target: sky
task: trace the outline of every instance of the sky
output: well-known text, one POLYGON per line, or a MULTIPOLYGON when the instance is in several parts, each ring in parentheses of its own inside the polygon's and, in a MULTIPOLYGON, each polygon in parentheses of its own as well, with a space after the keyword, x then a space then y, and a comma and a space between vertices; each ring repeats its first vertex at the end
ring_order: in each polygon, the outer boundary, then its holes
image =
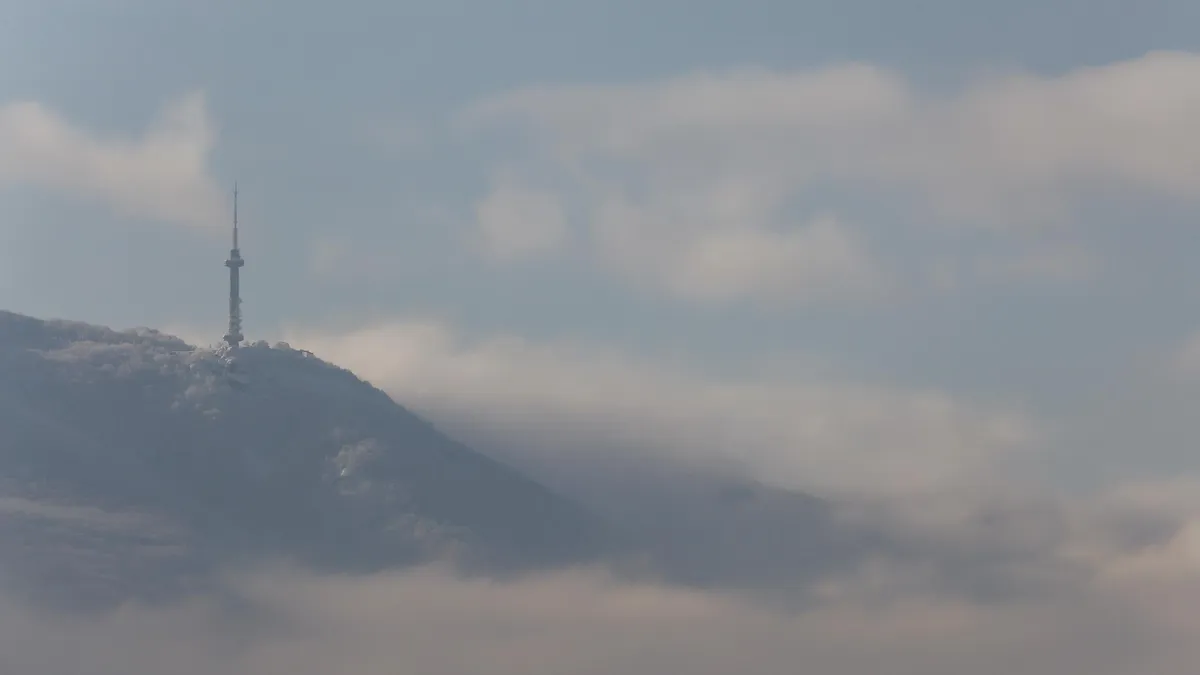
MULTIPOLYGON (((1063 486, 1094 488, 1126 476, 1153 477, 1191 469, 1188 356, 1200 310, 1190 258, 1200 185, 1194 23, 1200 10, 1188 2, 795 2, 511 2, 206 3, 53 1, 6 2, 0 80, 1 307, 38 316, 74 318, 118 327, 157 326, 209 343, 222 334, 231 187, 241 184, 244 322, 253 339, 354 340, 434 326, 444 333, 446 358, 461 360, 496 343, 526 345, 537 368, 557 369, 550 351, 581 367, 604 355, 661 383, 669 370, 714 387, 864 389, 905 400, 929 397, 983 418, 1010 418, 1039 457, 1027 470, 1063 486)), ((919 429, 905 432, 917 446, 930 443, 919 429)))
POLYGON ((1192 467, 1179 366, 1200 314, 1190 256, 1200 187, 1194 22, 1200 9, 1185 1, 917 2, 482 2, 207 2, 5 2, 0 79, 1 307, 40 316, 169 328, 205 343, 222 334, 231 187, 240 184, 246 334, 272 340, 297 332, 333 340, 436 323, 466 350, 497 341, 525 341, 532 349, 602 351, 627 364, 647 363, 711 383, 758 386, 766 375, 800 388, 817 382, 936 397, 989 414, 1019 416, 1044 446, 1034 471, 1067 486, 1097 487, 1123 476, 1172 474, 1192 467))
MULTIPOLYGON (((1019 657, 1029 673, 1175 673, 1194 660, 1194 618, 1179 607, 1199 589, 1200 479, 1193 440, 1200 395, 1200 230, 1200 4, 1187 0, 912 0, 387 1, 0 0, 0 277, 0 309, 121 327, 153 326, 206 345, 224 333, 232 184, 240 185, 243 312, 248 339, 285 340, 353 370, 472 445, 530 465, 616 466, 633 454, 732 464, 764 483, 852 503, 894 505, 937 537, 966 538, 988 498, 1016 514, 981 551, 1038 551, 1034 576, 1084 568, 1069 589, 1020 606, 984 607, 938 596, 920 569, 866 570, 827 589, 835 600, 824 612, 781 618, 733 599, 660 588, 615 590, 595 577, 531 580, 532 587, 448 588, 426 602, 439 630, 484 630, 462 655, 414 638, 405 653, 434 649, 428 672, 583 672, 784 671, 803 651, 830 672, 1010 672, 1019 657), (1129 513, 1168 515, 1178 531, 1146 548, 1119 534, 1129 513), (711 652, 644 644, 642 635, 667 625, 677 640, 711 631, 711 652), (517 658, 550 629, 579 651, 517 658), (458 625, 464 592, 477 599, 482 622, 458 625), (606 670, 580 667, 593 654, 629 659, 606 670), (523 606, 519 627, 498 619, 523 606)), ((105 654, 115 673, 194 653, 204 672, 276 673, 354 652, 383 669, 401 647, 370 631, 374 621, 420 622, 383 598, 413 596, 411 580, 295 581, 308 591, 294 595, 257 578, 247 583, 286 616, 325 612, 244 651, 227 650, 212 607, 128 611, 102 624, 69 624, 0 607, 0 635, 71 635, 105 654), (211 642, 161 640, 151 649, 133 637, 159 624, 211 642)), ((25 653, 29 672, 68 672, 52 649, 25 653)))

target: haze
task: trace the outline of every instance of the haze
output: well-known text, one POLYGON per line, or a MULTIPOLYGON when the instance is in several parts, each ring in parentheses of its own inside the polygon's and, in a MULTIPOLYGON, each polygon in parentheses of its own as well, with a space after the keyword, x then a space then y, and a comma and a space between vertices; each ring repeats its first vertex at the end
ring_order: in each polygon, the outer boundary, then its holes
MULTIPOLYGON (((440 431, 517 470, 607 524, 625 544, 571 563, 465 573, 446 560, 332 570, 274 550, 280 555, 205 559, 207 584, 152 600, 136 594, 96 609, 44 603, 25 592, 24 569, 58 569, 63 552, 0 556, 0 673, 641 673, 1179 675, 1200 659, 1200 470, 1195 409, 1200 406, 1200 4, 1186 0, 0 1, 0 311, 122 328, 150 326, 202 347, 219 342, 225 329, 232 186, 238 181, 244 331, 248 340, 284 341, 353 372, 440 431)), ((34 497, 18 475, 0 475, 0 541, 23 541, 33 517, 40 533, 90 531, 125 518, 121 536, 150 536, 143 513, 73 495, 49 503, 34 497)), ((107 353, 47 342, 14 347, 17 333, 0 331, 0 375, 24 368, 26 351, 98 373, 148 362, 132 346, 105 371, 107 353)), ((41 434, 28 389, 0 381, 0 422, 41 434)), ((479 492, 437 491, 509 527, 519 488, 493 508, 479 492)), ((279 390, 350 402, 360 384, 329 389, 301 368, 279 390)), ((164 430, 144 407, 110 428, 164 430)), ((310 427, 280 421, 260 434, 310 427)))

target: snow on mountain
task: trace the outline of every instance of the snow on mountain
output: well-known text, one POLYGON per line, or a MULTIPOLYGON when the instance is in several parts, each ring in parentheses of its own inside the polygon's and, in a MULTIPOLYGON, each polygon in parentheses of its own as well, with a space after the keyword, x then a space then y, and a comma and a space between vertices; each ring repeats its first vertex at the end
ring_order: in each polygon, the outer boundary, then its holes
POLYGON ((582 560, 602 550, 605 528, 582 508, 523 475, 452 440, 350 372, 283 344, 254 343, 238 349, 198 348, 154 330, 117 331, 76 322, 42 320, 0 311, 0 575, 103 577, 114 569, 134 570, 133 557, 171 579, 176 571, 200 566, 205 556, 278 554, 330 569, 368 570, 446 557, 491 570, 582 560), (54 552, 63 569, 56 571, 38 563, 40 550, 54 552), (108 547, 101 556, 97 538, 108 547))

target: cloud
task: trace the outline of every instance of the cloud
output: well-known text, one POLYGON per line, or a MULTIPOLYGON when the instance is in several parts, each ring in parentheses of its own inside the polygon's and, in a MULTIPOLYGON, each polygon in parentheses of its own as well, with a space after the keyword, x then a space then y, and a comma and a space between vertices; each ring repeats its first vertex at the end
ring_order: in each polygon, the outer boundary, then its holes
POLYGON ((123 215, 203 228, 224 227, 227 220, 222 194, 209 175, 208 156, 216 137, 202 93, 191 93, 167 105, 140 138, 107 137, 77 126, 42 104, 34 101, 13 102, 0 106, 0 182, 39 187, 101 202, 123 215))
POLYGON ((695 293, 703 297, 721 300, 744 295, 778 292, 792 295, 844 289, 858 285, 869 288, 875 285, 873 265, 853 234, 835 220, 824 217, 801 229, 786 233, 751 229, 714 231, 690 241, 668 281, 680 294, 695 293))
MULTIPOLYGON (((860 253, 832 257, 843 262, 839 274, 802 225, 829 211, 825 199, 841 199, 848 209, 870 204, 887 219, 862 236, 878 236, 884 227, 904 226, 933 242, 959 229, 922 227, 928 222, 1044 233, 1044 225, 1070 222, 1081 208, 1124 192, 1195 203, 1200 196, 1200 54, 1155 51, 1136 59, 1049 76, 1016 73, 984 75, 949 93, 925 93, 891 70, 856 62, 791 72, 755 68, 695 74, 636 84, 539 86, 521 89, 478 102, 461 113, 458 124, 467 131, 522 131, 534 165, 547 165, 577 181, 580 212, 586 214, 603 260, 621 275, 656 282, 659 289, 695 301, 779 293, 782 287, 811 300, 810 289, 871 278, 870 259, 860 253), (783 268, 784 251, 793 251, 791 282, 782 283, 776 274, 748 270, 783 268), (688 255, 730 262, 699 266, 688 255)), ((1034 235, 1020 261, 983 273, 992 281, 1080 279, 1095 270, 1080 260, 1065 261, 1034 235)))
POLYGON ((1186 340, 1177 350, 1170 365, 1173 375, 1189 380, 1193 380, 1200 376, 1200 331, 1186 340))
POLYGON ((599 248, 616 270, 642 284, 662 288, 677 297, 698 302, 724 304, 745 299, 775 304, 790 302, 810 303, 838 298, 875 295, 883 289, 883 276, 856 232, 831 216, 822 216, 803 226, 782 231, 766 227, 760 217, 742 210, 753 205, 733 197, 734 204, 719 204, 728 195, 715 190, 695 199, 639 205, 618 198, 607 202, 595 216, 596 238, 599 248))
POLYGON ((1178 475, 1170 479, 1147 482, 1132 482, 1121 485, 1108 497, 1108 503, 1114 507, 1134 510, 1177 518, 1186 518, 1194 514, 1200 513, 1200 478, 1189 475, 1178 475))
POLYGON ((510 336, 465 341, 443 322, 393 320, 342 333, 294 328, 274 336, 353 370, 470 447, 506 463, 591 510, 626 535, 615 555, 624 571, 699 587, 766 592, 780 602, 805 603, 814 582, 874 554, 921 560, 938 572, 948 591, 970 596, 1007 595, 1043 576, 1041 583, 1060 583, 1069 572, 1044 562, 1065 532, 1057 505, 1012 490, 1013 468, 1037 464, 1038 422, 1011 410, 958 400, 944 393, 846 382, 819 375, 817 368, 774 358, 756 375, 718 377, 680 364, 656 363, 588 345, 532 342, 510 336))
MULTIPOLYGON (((687 458, 740 455, 773 481, 798 484, 852 478, 861 493, 843 497, 844 519, 874 523, 893 541, 891 548, 850 560, 814 582, 811 603, 776 602, 782 591, 770 586, 770 598, 721 586, 703 589, 640 581, 606 569, 575 569, 505 581, 457 578, 437 568, 371 576, 323 576, 284 567, 237 572, 190 600, 152 607, 132 603, 105 614, 63 614, 0 596, 0 671, 27 673, 234 673, 240 675, 375 672, 632 675, 649 672, 780 674, 803 668, 828 675, 892 672, 934 675, 1030 673, 1052 675, 1175 675, 1196 662, 1200 589, 1200 495, 1195 478, 1124 487, 1089 499, 1046 496, 1018 480, 1001 480, 999 506, 958 494, 895 492, 873 464, 898 447, 898 461, 885 468, 942 474, 894 477, 905 488, 968 486, 1023 441, 1026 421, 962 404, 940 394, 787 378, 723 379, 577 344, 538 344, 510 337, 465 342, 442 323, 388 323, 339 337, 292 331, 288 339, 358 371, 407 402, 477 426, 479 434, 543 444, 561 464, 574 461, 568 454, 597 439, 687 458), (996 579, 1005 582, 1001 592, 987 592, 996 579)), ((805 530, 786 527, 736 499, 725 506, 777 539, 823 546, 805 530)), ((109 523, 89 509, 58 509, 9 500, 4 509, 109 523)), ((744 542, 733 538, 717 541, 728 549, 744 542)))
MULTIPOLYGON (((896 672, 929 675, 1044 673, 1048 675, 1176 675, 1200 657, 1192 637, 1200 627, 1191 608, 1199 598, 1195 566, 1169 577, 1156 577, 1153 564, 1095 582, 1082 597, 1057 592, 1008 604, 990 605, 936 598, 903 583, 904 570, 877 568, 852 572, 828 586, 823 604, 800 612, 779 612, 734 595, 622 582, 600 571, 567 571, 509 583, 456 579, 436 569, 368 577, 318 577, 293 570, 270 570, 230 576, 227 591, 164 607, 127 606, 104 616, 43 613, 0 598, 0 664, 5 671, 39 675, 79 672, 136 675, 162 672, 301 675, 352 670, 365 674, 410 671, 436 675, 578 673, 585 675, 633 675, 646 672, 769 675, 796 672, 797 665, 828 675, 896 672), (1175 598, 1137 593, 1150 587, 1175 592, 1175 598)), ((1163 561, 1174 554, 1149 554, 1163 561)))
POLYGON ((1046 77, 1023 74, 985 77, 949 96, 923 95, 896 73, 865 65, 840 65, 810 71, 778 72, 758 69, 689 76, 642 85, 544 87, 517 91, 478 104, 463 115, 468 124, 530 123, 552 143, 555 153, 571 158, 595 155, 661 165, 708 160, 737 169, 761 167, 784 176, 790 186, 820 178, 886 182, 919 190, 936 208, 951 215, 1010 219, 1022 212, 1042 215, 1055 212, 1082 188, 1112 185, 1142 188, 1189 199, 1200 197, 1200 141, 1195 141, 1200 101, 1194 84, 1200 73, 1200 55, 1183 52, 1155 52, 1133 60, 1046 77))
POLYGON ((703 463, 739 464, 777 483, 822 491, 916 491, 989 480, 998 467, 1014 462, 1038 437, 1034 422, 1017 412, 970 405, 941 392, 910 390, 874 385, 786 378, 732 379, 711 377, 683 368, 640 361, 614 351, 583 345, 534 343, 507 335, 465 343, 445 324, 428 321, 380 323, 338 335, 300 329, 286 330, 283 339, 352 370, 438 423, 453 422, 452 432, 470 443, 514 445, 561 453, 581 444, 664 453, 703 463))
POLYGON ((492 191, 477 204, 476 211, 476 240, 482 253, 496 260, 507 261, 535 257, 557 250, 564 244, 567 236, 567 218, 563 207, 555 194, 527 187, 507 181, 503 181, 493 187, 492 191))

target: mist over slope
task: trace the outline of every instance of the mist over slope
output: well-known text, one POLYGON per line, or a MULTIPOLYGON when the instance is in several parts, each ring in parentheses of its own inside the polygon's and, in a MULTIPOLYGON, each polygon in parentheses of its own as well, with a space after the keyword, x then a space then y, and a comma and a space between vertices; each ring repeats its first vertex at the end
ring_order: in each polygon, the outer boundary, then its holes
POLYGON ((238 350, 197 348, 155 330, 116 331, 80 323, 42 320, 0 311, 0 570, 19 584, 32 577, 52 583, 67 578, 84 585, 133 576, 141 587, 157 576, 177 582, 180 571, 202 567, 207 559, 262 555, 286 556, 321 569, 365 571, 446 558, 479 569, 508 570, 590 559, 604 549, 609 533, 583 508, 511 468, 459 444, 348 371, 283 344, 254 343, 238 350))

